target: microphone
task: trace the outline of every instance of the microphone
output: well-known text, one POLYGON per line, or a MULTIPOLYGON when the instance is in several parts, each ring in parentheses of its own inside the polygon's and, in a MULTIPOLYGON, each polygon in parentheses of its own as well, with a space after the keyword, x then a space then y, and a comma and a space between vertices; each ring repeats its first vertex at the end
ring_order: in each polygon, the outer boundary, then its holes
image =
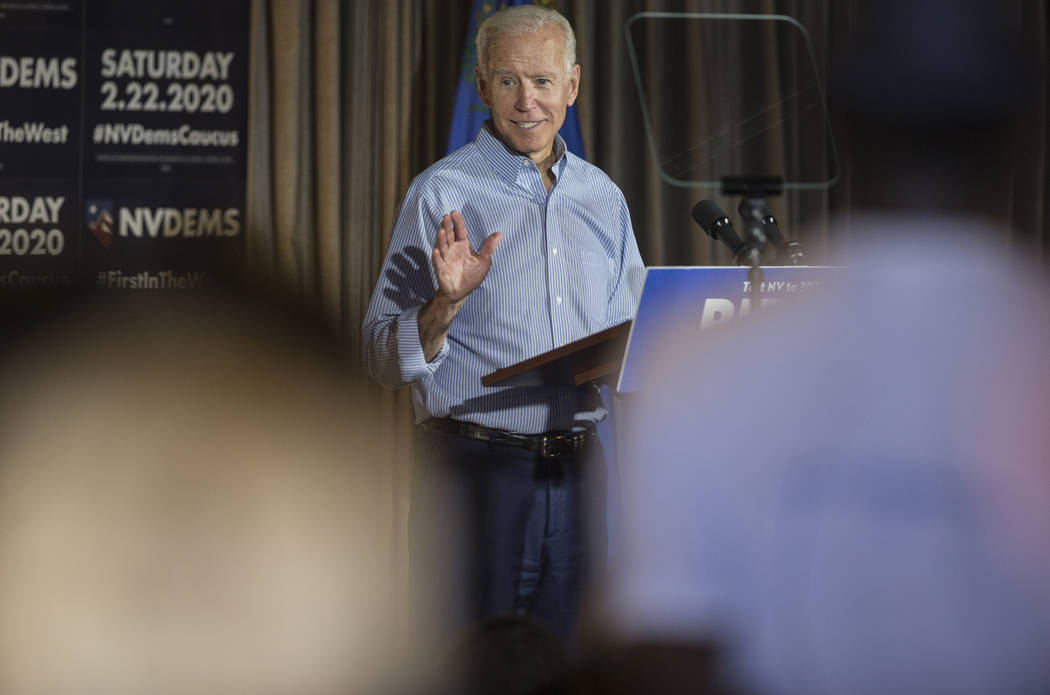
POLYGON ((767 243, 772 244, 776 251, 776 256, 782 263, 792 265, 799 265, 804 255, 801 245, 795 241, 787 241, 781 233, 776 220, 763 199, 759 198, 743 198, 738 207, 738 212, 748 225, 752 235, 760 246, 767 243))
POLYGON ((722 241, 730 250, 733 254, 734 260, 738 265, 760 265, 760 255, 757 249, 737 235, 728 216, 712 200, 702 200, 693 207, 692 216, 710 238, 722 241))

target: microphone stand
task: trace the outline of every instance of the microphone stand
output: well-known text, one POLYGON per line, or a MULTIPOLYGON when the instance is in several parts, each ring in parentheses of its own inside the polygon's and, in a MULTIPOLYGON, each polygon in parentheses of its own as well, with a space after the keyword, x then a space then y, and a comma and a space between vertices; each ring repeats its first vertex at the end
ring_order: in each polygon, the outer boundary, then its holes
POLYGON ((796 241, 787 241, 779 230, 776 219, 769 209, 764 196, 748 196, 743 199, 738 207, 738 211, 746 226, 745 238, 760 248, 773 248, 772 257, 776 265, 803 265, 804 254, 801 244, 796 241))
POLYGON ((763 281, 763 271, 761 263, 761 253, 758 247, 752 246, 748 254, 748 275, 750 304, 751 310, 756 313, 760 312, 761 308, 761 289, 763 281))
MULTIPOLYGON (((761 308, 761 290, 763 281, 762 260, 762 250, 771 244, 764 216, 753 211, 767 210, 765 200, 766 196, 779 195, 783 189, 783 178, 775 176, 724 176, 721 180, 721 190, 724 195, 737 195, 744 196, 749 208, 750 214, 743 215, 746 225, 745 236, 751 247, 748 276, 752 311, 759 312, 761 308)), ((801 258, 800 245, 797 259, 801 258)), ((775 231, 775 220, 770 217, 774 224, 775 231)))

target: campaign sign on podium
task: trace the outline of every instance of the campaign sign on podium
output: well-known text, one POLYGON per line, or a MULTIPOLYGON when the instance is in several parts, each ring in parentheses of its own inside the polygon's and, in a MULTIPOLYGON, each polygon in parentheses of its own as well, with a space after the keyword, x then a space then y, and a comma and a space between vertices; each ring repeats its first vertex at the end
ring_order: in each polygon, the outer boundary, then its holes
MULTIPOLYGON (((751 311, 751 291, 747 267, 651 267, 647 269, 642 293, 629 335, 617 386, 619 393, 641 392, 646 367, 657 359, 669 329, 694 322, 702 328, 711 327, 747 314, 751 311)), ((817 289, 840 272, 841 268, 822 266, 763 267, 761 298, 763 308, 775 306, 778 302, 817 289)))

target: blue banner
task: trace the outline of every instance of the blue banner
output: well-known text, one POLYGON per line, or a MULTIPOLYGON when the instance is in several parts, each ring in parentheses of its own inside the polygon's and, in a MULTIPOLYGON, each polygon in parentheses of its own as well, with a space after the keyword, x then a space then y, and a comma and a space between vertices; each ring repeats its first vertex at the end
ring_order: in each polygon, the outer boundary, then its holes
MULTIPOLYGON (((451 152, 474 140, 483 122, 489 118, 489 110, 481 101, 477 92, 474 69, 477 62, 475 40, 479 26, 484 19, 499 9, 507 6, 529 4, 530 0, 510 0, 497 3, 490 0, 475 0, 469 21, 468 30, 461 63, 461 76, 458 84, 452 122, 450 128, 447 152, 451 152)), ((571 105, 567 110, 565 122, 559 132, 566 142, 569 151, 584 159, 584 149, 575 107, 571 105)), ((553 6, 552 2, 535 2, 544 6, 553 6)))
POLYGON ((0 292, 68 287, 74 284, 79 254, 78 220, 79 166, 81 152, 82 54, 82 8, 80 2, 47 3, 11 1, 0 3, 0 292))
POLYGON ((117 289, 184 289, 201 286, 206 270, 237 257, 243 244, 243 212, 245 199, 249 22, 250 0, 66 0, 48 3, 31 0, 0 1, 0 291, 88 285, 117 289))
POLYGON ((84 43, 83 238, 81 262, 86 282, 100 288, 124 290, 189 289, 202 286, 211 267, 237 257, 243 247, 246 162, 249 0, 150 0, 87 0, 84 43))

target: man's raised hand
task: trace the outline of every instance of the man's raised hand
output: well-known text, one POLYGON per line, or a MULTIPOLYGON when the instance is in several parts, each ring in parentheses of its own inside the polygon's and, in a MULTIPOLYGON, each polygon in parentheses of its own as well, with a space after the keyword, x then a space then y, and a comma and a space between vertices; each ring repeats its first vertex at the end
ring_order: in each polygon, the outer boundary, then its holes
POLYGON ((476 254, 470 246, 465 223, 459 211, 453 211, 443 217, 437 235, 435 246, 432 253, 432 261, 438 284, 438 294, 451 304, 459 304, 475 289, 481 284, 490 269, 492 256, 500 241, 501 235, 498 231, 487 237, 476 254))

